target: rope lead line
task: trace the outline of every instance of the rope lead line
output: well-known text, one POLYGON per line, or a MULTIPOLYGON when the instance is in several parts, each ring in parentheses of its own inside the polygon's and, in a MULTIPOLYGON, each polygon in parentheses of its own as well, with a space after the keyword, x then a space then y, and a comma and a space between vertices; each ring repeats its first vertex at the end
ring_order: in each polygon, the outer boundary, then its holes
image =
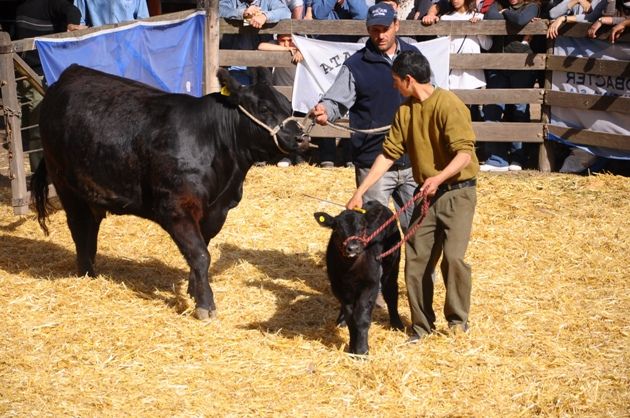
POLYGON ((277 134, 287 122, 292 121, 296 121, 296 122, 304 132, 303 123, 303 118, 298 117, 290 116, 286 118, 281 122, 273 128, 270 127, 263 122, 258 119, 252 114, 245 109, 242 105, 238 105, 239 109, 254 122, 263 128, 271 135, 273 139, 275 144, 280 151, 285 154, 291 154, 282 148, 279 143, 277 138, 277 134))
POLYGON ((398 242, 395 246, 389 249, 375 258, 378 260, 388 256, 402 246, 417 230, 426 216, 428 212, 431 201, 428 197, 424 195, 424 191, 420 191, 404 204, 399 210, 367 237, 363 234, 360 236, 351 236, 345 239, 343 244, 344 248, 350 240, 355 240, 361 241, 365 246, 383 231, 387 226, 398 218, 402 212, 408 209, 416 200, 423 199, 420 217, 414 226, 410 228, 404 236, 402 240, 398 242))

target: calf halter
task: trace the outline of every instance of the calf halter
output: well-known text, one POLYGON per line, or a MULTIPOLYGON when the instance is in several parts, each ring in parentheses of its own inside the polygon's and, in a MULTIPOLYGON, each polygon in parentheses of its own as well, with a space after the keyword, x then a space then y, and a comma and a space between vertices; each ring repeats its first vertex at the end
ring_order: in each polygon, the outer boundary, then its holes
POLYGON ((304 130, 304 123, 307 117, 303 118, 291 116, 287 117, 273 128, 270 127, 263 122, 258 119, 252 114, 245 109, 242 105, 238 105, 239 109, 254 122, 263 128, 271 135, 273 139, 275 144, 280 151, 285 154, 291 154, 285 150, 281 147, 277 138, 277 133, 284 127, 287 122, 291 121, 295 121, 304 133, 307 134, 309 133, 304 130))

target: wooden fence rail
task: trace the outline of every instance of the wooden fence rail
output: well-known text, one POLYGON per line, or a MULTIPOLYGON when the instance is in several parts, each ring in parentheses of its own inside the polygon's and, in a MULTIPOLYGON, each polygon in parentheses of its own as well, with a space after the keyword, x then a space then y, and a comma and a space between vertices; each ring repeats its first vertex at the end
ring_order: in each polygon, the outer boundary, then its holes
MULTIPOLYGON (((630 137, 548 125, 548 106, 568 107, 585 110, 602 110, 630 114, 630 98, 568 93, 551 90, 551 71, 563 71, 605 77, 630 77, 630 61, 611 61, 583 58, 552 56, 552 44, 548 43, 547 53, 529 54, 450 54, 451 69, 493 69, 547 71, 545 86, 527 89, 482 89, 453 91, 467 104, 526 103, 541 108, 540 116, 529 123, 489 122, 474 122, 473 126, 479 141, 494 142, 517 141, 541 144, 539 155, 539 168, 544 171, 551 171, 553 157, 544 143, 548 132, 581 144, 601 146, 630 151, 630 137)), ((38 77, 17 54, 35 49, 34 39, 10 41, 7 34, 0 33, 0 82, 2 89, 2 104, 0 111, 10 129, 5 132, 9 143, 10 172, 13 195, 14 212, 20 215, 28 212, 28 195, 20 131, 19 105, 15 91, 15 74, 27 78, 40 92, 44 89, 38 77), (5 115, 4 108, 11 110, 5 115)), ((243 27, 240 22, 220 20, 208 20, 205 44, 206 69, 217 64, 223 66, 235 65, 277 67, 293 66, 289 52, 218 50, 211 49, 211 37, 217 38, 224 34, 236 34, 256 30, 250 27, 243 27)), ((548 24, 546 20, 537 20, 521 28, 513 27, 502 21, 484 21, 476 23, 448 21, 425 27, 416 21, 401 21, 399 36, 438 36, 471 34, 490 35, 523 34, 545 36, 548 24)), ((348 35, 367 36, 364 21, 309 21, 287 20, 265 26, 258 32, 266 34, 290 33, 304 35, 348 35)), ((77 31, 48 35, 47 38, 78 37, 117 27, 122 27, 135 23, 128 22, 77 31)), ((588 24, 565 24, 560 31, 562 36, 585 37, 588 24)), ((148 22, 173 21, 187 17, 196 10, 187 10, 148 18, 148 22)), ((324 137, 348 137, 347 133, 330 128, 317 126, 312 135, 324 137)), ((289 98, 292 93, 292 87, 276 87, 289 98)), ((206 75, 207 91, 214 79, 214 75, 206 75)), ((619 42, 630 42, 630 34, 624 34, 619 42)), ((604 40, 609 33, 603 31, 597 37, 604 40)))

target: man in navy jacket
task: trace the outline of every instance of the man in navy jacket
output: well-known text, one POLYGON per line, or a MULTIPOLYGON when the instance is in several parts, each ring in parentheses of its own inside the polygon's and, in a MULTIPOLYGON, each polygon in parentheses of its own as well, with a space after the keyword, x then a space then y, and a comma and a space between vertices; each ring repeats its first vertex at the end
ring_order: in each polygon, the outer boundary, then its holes
MULTIPOLYGON (((334 121, 349 113, 350 127, 358 129, 371 129, 390 125, 395 113, 404 99, 392 85, 391 67, 394 60, 401 51, 418 50, 396 36, 399 28, 399 22, 395 11, 391 5, 386 3, 377 3, 368 10, 366 22, 369 37, 364 48, 358 51, 345 61, 334 83, 311 112, 317 124, 326 125, 328 121, 334 121)), ((417 185, 413 179, 409 157, 405 155, 395 163, 389 171, 363 195, 365 202, 375 200, 388 207, 390 196, 398 209, 411 199, 417 185)), ((385 134, 353 133, 351 137, 356 182, 357 186, 363 181, 378 154, 382 153, 382 145, 385 134)), ((404 232, 408 227, 413 205, 401 215, 399 219, 404 232)))

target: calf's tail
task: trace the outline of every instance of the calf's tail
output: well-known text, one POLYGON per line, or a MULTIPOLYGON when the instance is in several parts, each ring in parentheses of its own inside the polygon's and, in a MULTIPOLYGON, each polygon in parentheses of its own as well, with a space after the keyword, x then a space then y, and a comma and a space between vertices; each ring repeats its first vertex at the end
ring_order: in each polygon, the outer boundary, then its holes
POLYGON ((46 225, 46 221, 52 208, 52 207, 48 202, 48 196, 49 190, 48 186, 46 165, 44 160, 41 161, 32 177, 30 182, 31 200, 36 211, 38 222, 45 234, 48 235, 49 231, 46 225))

